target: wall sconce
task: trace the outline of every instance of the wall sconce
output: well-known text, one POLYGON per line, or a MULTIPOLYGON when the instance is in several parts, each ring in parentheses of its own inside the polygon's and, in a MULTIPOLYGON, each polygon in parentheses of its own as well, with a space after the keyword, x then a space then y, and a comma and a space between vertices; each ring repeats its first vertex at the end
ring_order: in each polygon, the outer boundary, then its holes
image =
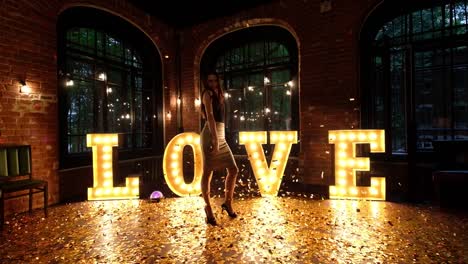
POLYGON ((166 114, 166 118, 170 120, 171 118, 171 113, 169 110, 166 114))
POLYGON ((66 87, 69 87, 74 85, 74 81, 70 79, 68 81, 67 79, 65 83, 66 87))
POLYGON ((198 98, 196 98, 194 104, 195 102, 195 107, 199 107, 201 104, 201 100, 198 98))
POLYGON ((31 93, 31 89, 26 83, 24 80, 21 80, 20 82, 19 80, 20 88, 19 92, 25 94, 29 94, 31 93))
POLYGON ((177 99, 177 106, 180 106, 181 104, 181 99, 179 96, 177 99))

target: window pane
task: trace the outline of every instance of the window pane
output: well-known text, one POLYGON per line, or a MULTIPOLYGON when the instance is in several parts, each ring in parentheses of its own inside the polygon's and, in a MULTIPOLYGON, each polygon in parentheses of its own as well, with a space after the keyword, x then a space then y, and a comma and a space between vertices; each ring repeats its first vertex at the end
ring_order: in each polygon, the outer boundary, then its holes
POLYGON ((229 87, 229 89, 243 89, 246 84, 243 84, 247 82, 245 81, 244 80, 244 76, 240 75, 234 75, 236 76, 232 77, 232 82, 229 87))
MULTIPOLYGON (((264 75, 260 73, 249 75, 248 86, 244 88, 245 99, 243 115, 245 119, 245 121, 241 123, 242 130, 249 131, 264 130, 265 124, 265 108, 267 108, 264 103, 264 96, 265 92, 263 87, 264 75)), ((229 98, 233 100, 243 101, 242 97, 237 98, 229 98)))
POLYGON ((106 41, 107 45, 106 49, 107 47, 106 53, 107 57, 123 62, 123 46, 120 40, 114 38, 110 36, 107 36, 106 41))
POLYGON ((449 105, 447 102, 447 89, 444 87, 450 87, 448 80, 448 73, 444 68, 444 60, 447 59, 447 51, 438 49, 434 51, 415 52, 415 91, 417 138, 417 145, 418 149, 429 150, 433 148, 432 143, 433 140, 447 140, 451 139, 450 130, 450 119, 447 113, 450 112, 449 105))
POLYGON ((453 5, 452 13, 453 25, 455 27, 454 32, 456 34, 465 34, 467 31, 467 26, 466 28, 467 22, 467 12, 466 7, 464 1, 459 1, 453 5))
POLYGON ((134 125, 137 136, 135 144, 139 147, 143 147, 143 138, 141 137, 144 129, 143 124, 143 116, 144 112, 143 103, 142 79, 142 77, 140 76, 135 76, 134 80, 135 84, 135 98, 133 99, 134 109, 135 109, 134 116, 135 114, 134 121, 134 125))
POLYGON ((109 71, 108 69, 107 78, 108 84, 118 85, 121 86, 124 84, 122 78, 122 71, 117 69, 110 69, 109 71))
POLYGON ((143 67, 143 63, 140 56, 138 55, 140 54, 137 54, 133 53, 133 59, 132 57, 133 62, 133 66, 137 68, 141 68, 143 67))
POLYGON ((68 49, 66 53, 67 72, 75 84, 65 90, 70 102, 67 120, 68 128, 68 153, 77 153, 90 150, 85 145, 85 135, 90 132, 121 133, 124 139, 119 146, 123 148, 146 147, 151 145, 152 131, 152 97, 147 104, 143 102, 143 80, 141 70, 143 66, 140 54, 122 41, 103 32, 85 28, 75 28, 67 32, 68 47, 75 45, 82 50, 68 49))
POLYGON ((224 72, 224 67, 225 59, 224 55, 218 58, 216 62, 216 66, 215 67, 217 72, 224 72))
POLYGON ((231 69, 233 70, 237 70, 243 68, 244 60, 244 56, 245 48, 237 48, 231 51, 231 69))
POLYGON ((443 23, 443 15, 442 17, 443 10, 441 6, 436 6, 432 8, 433 15, 432 19, 433 25, 433 38, 441 38, 442 36, 442 30, 444 26, 443 23))
POLYGON ((455 139, 463 139, 468 140, 468 77, 467 73, 468 69, 465 65, 465 67, 455 68, 454 71, 454 113, 455 139))
MULTIPOLYGON (((141 141, 137 140, 137 145, 146 148, 152 147, 152 127, 153 121, 157 116, 152 114, 153 110, 153 99, 152 90, 143 90, 142 94, 141 117, 141 129, 139 132, 137 129, 137 134, 141 133, 141 141)), ((138 105, 136 107, 138 110, 138 105)))
POLYGON ((93 53, 95 49, 96 45, 96 33, 94 29, 84 28, 75 28, 68 31, 66 37, 67 43, 67 47, 68 47, 88 53, 93 53))
POLYGON ((421 10, 414 12, 413 11, 412 17, 413 29, 412 31, 414 35, 413 37, 415 40, 424 39, 429 39, 434 37, 433 33, 434 27, 433 22, 432 8, 421 10))
POLYGON ((433 21, 432 12, 432 8, 428 8, 430 9, 425 9, 421 11, 422 27, 422 31, 425 32, 432 31, 433 29, 433 21))
MULTIPOLYGON (((444 7, 444 11, 445 19, 444 24, 446 28, 450 28, 451 26, 451 18, 452 14, 450 4, 446 4, 444 7)), ((451 34, 449 33, 451 32, 447 31, 447 35, 451 34)))
POLYGON ((68 70, 69 68, 68 72, 71 72, 72 77, 75 79, 84 79, 93 80, 94 78, 94 72, 93 65, 92 65, 88 63, 77 61, 71 60, 67 63, 68 70))
POLYGON ((68 92, 68 101, 69 103, 67 111, 68 135, 68 153, 74 153, 88 151, 86 144, 86 134, 92 132, 94 126, 93 122, 94 102, 94 91, 93 82, 81 80, 77 80, 68 92))
POLYGON ((393 36, 391 36, 395 38, 400 36, 404 33, 403 30, 403 22, 404 17, 396 17, 392 22, 392 26, 393 36))
POLYGON ((292 117, 291 116, 291 89, 288 85, 284 85, 290 80, 290 70, 281 70, 279 71, 273 71, 271 75, 272 91, 271 95, 272 99, 272 107, 270 115, 271 117, 271 123, 270 125, 272 130, 290 130, 292 117))
POLYGON ((69 104, 67 106, 67 119, 68 129, 67 133, 68 139, 68 144, 67 149, 69 153, 75 153, 87 151, 86 142, 86 133, 93 132, 94 122, 93 116, 94 110, 94 82, 93 65, 79 61, 69 60, 67 63, 67 71, 71 73, 70 76, 74 81, 74 86, 69 87, 67 96, 69 104))
POLYGON ((453 70, 453 78, 454 94, 453 99, 454 129, 454 135, 455 139, 461 139, 468 140, 468 73, 468 46, 464 46, 453 49, 453 55, 455 67, 453 70))
POLYGON ((467 92, 468 60, 467 46, 461 35, 467 34, 468 22, 467 1, 455 1, 445 4, 435 4, 430 8, 418 10, 399 16, 384 24, 376 33, 373 47, 379 47, 378 53, 372 54, 370 77, 370 126, 391 128, 392 134, 392 146, 394 152, 406 152, 406 114, 412 112, 405 109, 407 99, 405 94, 413 94, 415 103, 414 107, 417 143, 417 150, 433 150, 432 141, 437 140, 453 140, 453 138, 467 138, 467 106, 468 96, 467 92), (390 53, 390 66, 382 65, 381 54, 390 53), (405 57, 406 53, 415 58, 412 65, 405 65, 405 57), (384 112, 386 101, 390 101, 389 112, 384 112), (389 87, 389 98, 385 98, 384 88, 389 87), (383 34, 390 38, 389 42, 383 42, 383 34), (383 122, 391 117, 391 126, 383 122), (408 36, 397 39, 399 35, 403 36, 407 32, 408 36), (389 85, 385 77, 389 74, 389 85), (412 75, 415 79, 409 79, 412 75))
POLYGON ((268 57, 267 64, 274 64, 287 62, 289 59, 289 53, 286 47, 282 44, 275 42, 269 42, 267 48, 268 46, 267 55, 268 57))
POLYGON ((256 43, 251 43, 249 46, 249 60, 252 67, 265 65, 264 64, 264 43, 262 42, 254 42, 256 43))
POLYGON ((384 83, 383 72, 384 70, 383 65, 383 61, 382 56, 375 55, 373 59, 373 68, 372 66, 373 71, 371 74, 372 81, 371 82, 371 94, 370 98, 372 98, 371 103, 371 113, 372 119, 371 117, 370 127, 376 129, 385 129, 384 94, 384 83))
POLYGON ((392 129, 392 149, 393 153, 404 153, 407 151, 406 140, 406 124, 405 93, 404 73, 405 65, 405 56, 404 51, 399 51, 391 54, 390 60, 391 66, 391 95, 392 129))
POLYGON ((245 100, 244 91, 244 87, 247 86, 247 80, 244 81, 244 75, 235 75, 230 78, 226 78, 225 80, 227 84, 226 86, 225 107, 225 115, 226 135, 226 139, 234 152, 237 153, 243 149, 238 144, 238 133, 242 126, 243 128, 246 118, 244 112, 244 104, 245 100), (238 100, 239 97, 243 100, 238 100))
POLYGON ((233 136, 233 133, 236 133, 243 128, 246 121, 246 116, 244 113, 243 104, 245 103, 237 98, 244 98, 244 89, 240 88, 232 89, 227 91, 228 96, 225 96, 225 101, 226 105, 225 109, 226 119, 226 130, 230 133, 230 138, 238 138, 233 136))
POLYGON ((420 9, 419 11, 413 12, 412 15, 412 24, 413 26, 412 30, 413 34, 419 34, 423 32, 422 15, 422 13, 420 9))
MULTIPOLYGON (((248 34, 248 39, 242 38, 242 42, 237 40, 223 42, 223 47, 218 46, 212 51, 208 49, 208 53, 217 57, 205 59, 211 64, 215 63, 217 71, 225 81, 224 86, 227 95, 225 99, 226 118, 225 122, 226 130, 226 139, 235 154, 245 154, 245 147, 238 144, 238 131, 255 131, 284 130, 289 129, 293 126, 291 116, 295 109, 291 109, 291 94, 287 92, 288 88, 283 85, 291 79, 290 72, 295 66, 289 65, 291 61, 289 47, 279 41, 266 40, 262 39, 262 35, 248 34), (224 47, 227 50, 221 51, 224 47)), ((268 38, 276 34, 272 31, 268 38)), ((202 69, 204 65, 202 60, 202 69)))
POLYGON ((108 127, 108 132, 121 133, 127 133, 131 132, 131 106, 129 102, 131 97, 131 85, 122 81, 123 77, 130 78, 129 73, 125 73, 121 71, 115 70, 110 70, 108 76, 108 85, 106 93, 107 97, 108 109, 107 119, 108 127))

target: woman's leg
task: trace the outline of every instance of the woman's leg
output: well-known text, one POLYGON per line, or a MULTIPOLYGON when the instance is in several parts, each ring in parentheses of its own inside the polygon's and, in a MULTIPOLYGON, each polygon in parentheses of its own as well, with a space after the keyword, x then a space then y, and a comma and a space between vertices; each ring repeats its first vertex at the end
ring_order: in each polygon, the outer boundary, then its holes
POLYGON ((226 177, 225 186, 225 204, 230 208, 228 209, 232 209, 232 203, 236 180, 238 173, 238 168, 235 166, 227 169, 228 173, 226 177))
POLYGON ((202 195, 206 205, 207 209, 212 216, 212 213, 210 201, 210 184, 212 176, 212 171, 205 167, 203 171, 201 182, 201 185, 202 195))

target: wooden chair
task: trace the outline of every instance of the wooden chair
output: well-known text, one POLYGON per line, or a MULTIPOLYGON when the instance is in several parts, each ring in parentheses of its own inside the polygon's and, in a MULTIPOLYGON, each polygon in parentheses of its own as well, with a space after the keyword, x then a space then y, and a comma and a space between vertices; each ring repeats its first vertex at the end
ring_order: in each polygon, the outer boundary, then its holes
POLYGON ((29 213, 32 213, 33 194, 43 192, 44 196, 44 213, 47 218, 48 194, 48 185, 47 181, 34 179, 32 177, 32 168, 31 147, 28 145, 0 145, 0 231, 3 227, 5 218, 4 213, 4 202, 6 200, 29 195, 29 213), (5 194, 23 191, 28 190, 30 192, 24 192, 6 197, 5 194))

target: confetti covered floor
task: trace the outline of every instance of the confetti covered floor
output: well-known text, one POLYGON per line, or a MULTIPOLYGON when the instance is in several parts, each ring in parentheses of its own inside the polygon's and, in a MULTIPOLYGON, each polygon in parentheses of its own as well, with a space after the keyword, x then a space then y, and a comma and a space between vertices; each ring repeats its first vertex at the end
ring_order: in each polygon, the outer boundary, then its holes
POLYGON ((382 202, 304 199, 296 198, 253 198, 235 201, 234 206, 239 214, 237 219, 232 220, 226 215, 221 215, 220 198, 214 198, 215 212, 219 226, 215 227, 207 226, 204 221, 203 200, 199 197, 165 199, 158 203, 143 200, 93 201, 53 206, 47 219, 39 209, 32 214, 9 215, 0 239, 0 263, 245 263, 468 263, 468 213, 444 212, 436 208, 382 202))

